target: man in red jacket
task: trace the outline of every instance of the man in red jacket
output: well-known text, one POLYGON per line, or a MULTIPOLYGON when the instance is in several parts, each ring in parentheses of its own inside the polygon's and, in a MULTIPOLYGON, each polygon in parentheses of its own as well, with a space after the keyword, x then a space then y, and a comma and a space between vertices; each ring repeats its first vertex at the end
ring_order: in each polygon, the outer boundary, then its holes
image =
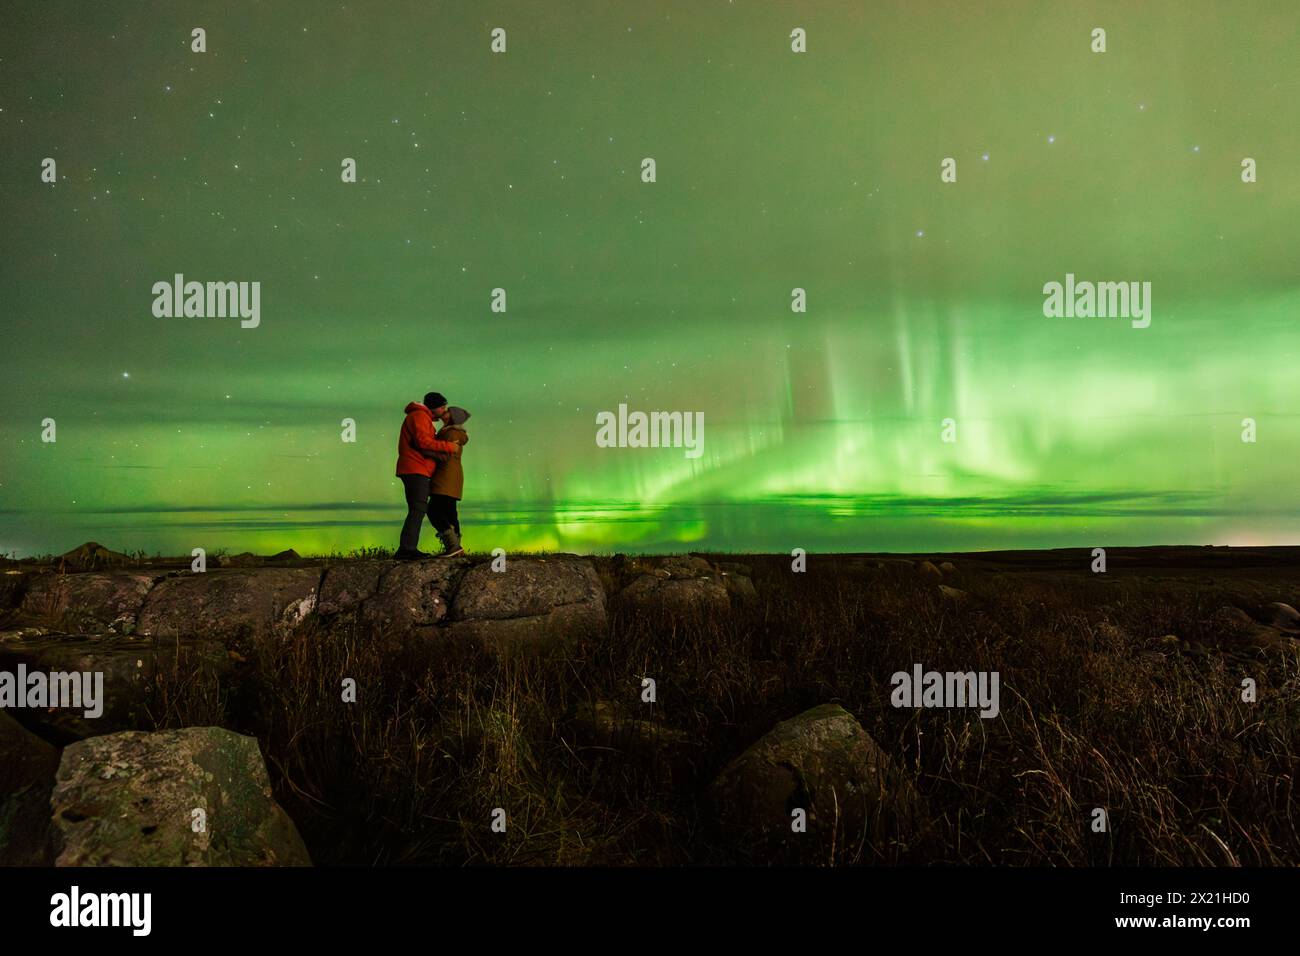
POLYGON ((400 545, 394 557, 404 561, 432 556, 418 550, 421 527, 428 509, 431 478, 436 468, 435 453, 460 455, 460 447, 456 442, 440 441, 435 437, 434 420, 443 418, 448 400, 438 392, 430 392, 424 396, 423 404, 412 402, 405 407, 405 417, 399 436, 396 474, 403 482, 408 512, 401 532, 400 545))

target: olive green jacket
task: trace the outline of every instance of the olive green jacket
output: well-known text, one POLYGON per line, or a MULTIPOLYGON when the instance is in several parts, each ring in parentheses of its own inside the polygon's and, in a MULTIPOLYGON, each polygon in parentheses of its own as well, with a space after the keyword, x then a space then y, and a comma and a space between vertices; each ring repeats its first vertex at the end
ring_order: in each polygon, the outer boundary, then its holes
MULTIPOLYGON (((447 495, 458 500, 462 498, 464 479, 461 455, 447 455, 443 461, 443 454, 437 454, 440 461, 431 479, 430 494, 447 495)), ((463 448, 469 441, 467 432, 460 426, 446 424, 437 434, 437 439, 446 442, 455 442, 463 448)))

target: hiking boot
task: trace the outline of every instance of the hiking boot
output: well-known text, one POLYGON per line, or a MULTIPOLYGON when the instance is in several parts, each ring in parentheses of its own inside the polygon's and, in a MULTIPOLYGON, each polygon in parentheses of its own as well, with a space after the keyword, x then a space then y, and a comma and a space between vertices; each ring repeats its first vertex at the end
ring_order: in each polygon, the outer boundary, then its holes
POLYGON ((403 548, 399 548, 394 554, 395 560, 415 560, 426 559, 433 556, 429 553, 417 550, 412 550, 403 548))
POLYGON ((438 533, 438 537, 443 544, 444 550, 438 557, 449 557, 463 554, 464 550, 461 544, 459 536, 453 528, 448 528, 446 531, 438 533))

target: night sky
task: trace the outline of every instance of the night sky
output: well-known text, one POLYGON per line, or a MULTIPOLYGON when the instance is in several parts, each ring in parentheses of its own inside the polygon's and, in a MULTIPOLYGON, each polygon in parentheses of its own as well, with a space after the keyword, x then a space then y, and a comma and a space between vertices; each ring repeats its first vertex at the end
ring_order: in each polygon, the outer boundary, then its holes
POLYGON ((435 388, 471 411, 462 522, 470 550, 931 550, 1184 543, 1298 543, 1300 436, 1300 3, 1284 2, 686 2, 138 3, 9 3, 0 48, 0 553, 61 552, 91 538, 119 551, 340 551, 395 543, 404 509, 393 463, 404 404, 435 388), (704 450, 596 447, 596 414, 619 407, 704 413, 704 450), (154 317, 153 283, 186 280, 261 282, 261 325, 245 330, 237 318, 154 317), (1150 328, 1114 318, 1045 318, 1043 286, 1077 279, 1152 283, 1150 328), (506 29, 507 53, 490 52, 493 28, 506 29), (207 53, 191 52, 192 28, 206 29, 207 53), (340 181, 344 157, 357 160, 357 183, 340 181), (791 52, 793 28, 807 30, 807 53, 791 52), (44 158, 56 159, 58 183, 41 182, 44 158), (506 289, 507 312, 491 311, 492 289, 506 289), (957 182, 940 181, 944 158, 956 159, 957 182), (1093 28, 1106 28, 1106 53, 1092 52, 1093 28), (791 311, 794 288, 807 290, 807 312, 791 311), (342 419, 356 420, 356 443, 341 441, 342 419), (1241 181, 1245 157, 1256 160, 1258 182, 1241 181), (642 183, 643 158, 656 160, 656 182, 642 183), (1242 442, 1242 419, 1255 419, 1257 441, 1242 442), (43 419, 55 419, 57 442, 41 441, 43 419))

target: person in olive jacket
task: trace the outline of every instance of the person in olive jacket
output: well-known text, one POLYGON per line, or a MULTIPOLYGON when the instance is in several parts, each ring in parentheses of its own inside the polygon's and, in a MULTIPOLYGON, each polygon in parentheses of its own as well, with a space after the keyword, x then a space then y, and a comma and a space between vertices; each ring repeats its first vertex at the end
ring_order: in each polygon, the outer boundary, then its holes
MULTIPOLYGON (((442 555, 448 557, 463 553, 457 509, 457 503, 462 498, 464 479, 461 454, 444 456, 439 454, 440 463, 431 479, 428 515, 444 547, 442 555)), ((442 416, 443 426, 436 435, 440 442, 451 443, 461 450, 468 442, 469 438, 464 426, 471 413, 460 407, 452 406, 445 409, 442 416)))

